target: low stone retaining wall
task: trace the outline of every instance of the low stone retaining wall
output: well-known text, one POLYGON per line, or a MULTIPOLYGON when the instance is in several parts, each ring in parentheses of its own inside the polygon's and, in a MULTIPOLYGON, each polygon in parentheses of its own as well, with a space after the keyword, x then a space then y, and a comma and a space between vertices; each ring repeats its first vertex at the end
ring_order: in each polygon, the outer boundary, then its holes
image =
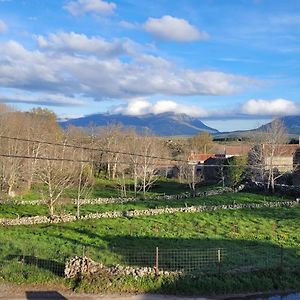
POLYGON ((242 204, 219 205, 203 206, 204 205, 196 206, 183 207, 167 208, 161 208, 141 210, 121 211, 108 212, 100 213, 91 213, 81 217, 82 220, 104 218, 115 218, 124 216, 126 217, 150 216, 163 214, 184 213, 207 212, 211 211, 222 210, 252 209, 263 208, 287 207, 291 207, 299 204, 299 201, 279 201, 277 202, 254 203, 242 204))
POLYGON ((94 261, 86 256, 82 257, 77 256, 70 259, 66 262, 65 267, 64 274, 66 278, 91 277, 96 276, 99 274, 105 274, 106 277, 113 276, 111 277, 120 276, 132 276, 136 278, 141 278, 147 276, 152 276, 156 275, 163 276, 179 275, 182 273, 179 271, 174 272, 168 271, 158 271, 153 267, 134 267, 118 265, 113 266, 109 267, 102 264, 94 261))
MULTIPOLYGON (((279 184, 275 184, 275 194, 277 194, 285 196, 291 196, 300 197, 300 185, 291 185, 279 184)), ((247 182, 243 187, 243 191, 247 192, 262 193, 266 193, 266 186, 264 183, 258 182, 247 182)))
MULTIPOLYGON (((163 214, 184 213, 206 212, 220 210, 252 209, 266 208, 287 207, 292 207, 298 205, 300 201, 296 199, 292 201, 278 201, 274 202, 254 203, 239 204, 219 205, 205 205, 184 207, 164 208, 149 209, 141 210, 119 211, 114 211, 99 213, 91 213, 80 217, 79 220, 99 219, 106 218, 131 217, 146 216, 150 216, 163 214)), ((26 217, 11 219, 5 218, 0 219, 0 225, 8 226, 19 225, 32 225, 37 224, 71 222, 78 220, 75 215, 63 215, 61 216, 55 216, 51 218, 46 216, 42 216, 26 217)))
POLYGON ((13 200, 9 199, 7 200, 0 200, 0 205, 8 205, 6 204, 15 205, 38 205, 47 204, 47 201, 45 200, 13 200))
MULTIPOLYGON (((80 201, 81 205, 94 204, 120 204, 130 202, 144 201, 151 200, 178 200, 191 198, 196 197, 203 197, 217 195, 230 192, 234 192, 234 190, 228 187, 214 189, 203 192, 198 192, 194 195, 191 193, 185 193, 173 195, 167 195, 157 196, 142 198, 131 197, 127 198, 120 197, 112 198, 103 198, 87 199, 83 199, 80 201)), ((47 204, 47 200, 12 200, 0 200, 0 204, 23 205, 36 205, 47 204)), ((72 203, 76 204, 76 199, 71 199, 72 203)))
MULTIPOLYGON (((196 197, 203 197, 217 195, 230 192, 234 192, 233 188, 225 187, 223 188, 214 189, 202 192, 198 192, 194 195, 191 193, 185 193, 173 195, 167 195, 157 196, 142 198, 137 198, 133 197, 127 198, 105 198, 87 199, 81 200, 81 204, 118 204, 130 202, 144 201, 151 200, 179 200, 191 198, 196 197)), ((74 203, 76 202, 74 199, 74 203)))

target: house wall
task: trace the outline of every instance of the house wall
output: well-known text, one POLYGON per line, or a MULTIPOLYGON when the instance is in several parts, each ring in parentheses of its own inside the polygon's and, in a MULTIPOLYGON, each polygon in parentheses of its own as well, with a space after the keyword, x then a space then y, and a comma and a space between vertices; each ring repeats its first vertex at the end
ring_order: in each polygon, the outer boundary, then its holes
MULTIPOLYGON (((224 158, 210 158, 205 161, 203 171, 204 178, 207 183, 218 183, 222 180, 221 167, 217 167, 220 165, 224 164, 226 161, 226 159, 224 158), (212 165, 214 166, 209 166, 212 165)), ((224 171, 225 173, 225 169, 224 167, 224 171)))
MULTIPOLYGON (((279 171, 280 172, 286 172, 293 171, 293 156, 276 156, 274 157, 273 158, 273 167, 277 168, 279 171)), ((265 158, 266 170, 269 170, 270 168, 269 164, 270 165, 271 160, 270 156, 265 158)))
POLYGON ((300 149, 299 149, 295 152, 294 157, 294 161, 293 159, 294 165, 294 170, 295 170, 293 174, 293 185, 295 185, 300 186, 300 149))

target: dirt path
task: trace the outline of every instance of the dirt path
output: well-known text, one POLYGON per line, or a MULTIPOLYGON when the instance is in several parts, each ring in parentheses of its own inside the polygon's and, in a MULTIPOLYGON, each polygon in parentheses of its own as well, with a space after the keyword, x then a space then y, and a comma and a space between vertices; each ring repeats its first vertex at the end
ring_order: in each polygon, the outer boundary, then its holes
POLYGON ((175 296, 153 295, 149 294, 145 295, 106 295, 76 294, 69 291, 62 287, 50 287, 44 288, 40 286, 28 286, 20 285, 0 284, 0 300, 55 300, 105 300, 209 300, 208 298, 194 297, 179 297, 175 296))

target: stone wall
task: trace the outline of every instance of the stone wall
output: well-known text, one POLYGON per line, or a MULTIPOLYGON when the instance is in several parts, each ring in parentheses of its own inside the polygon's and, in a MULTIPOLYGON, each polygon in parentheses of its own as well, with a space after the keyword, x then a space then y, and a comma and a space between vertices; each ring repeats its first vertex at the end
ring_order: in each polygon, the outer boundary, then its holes
POLYGON ((96 276, 99 274, 104 274, 108 277, 123 276, 132 276, 136 278, 141 278, 147 276, 152 276, 156 275, 163 276, 179 275, 182 273, 179 271, 174 272, 161 270, 157 271, 154 267, 134 267, 118 265, 108 267, 100 263, 94 261, 86 256, 82 257, 75 256, 67 261, 65 265, 64 273, 66 278, 91 277, 96 276))
POLYGON ((0 205, 7 205, 5 204, 14 205, 38 205, 47 204, 47 201, 45 200, 19 200, 5 199, 7 200, 2 199, 1 201, 0 199, 0 205))
MULTIPOLYGON (((289 185, 279 184, 275 184, 275 193, 279 195, 285 196, 289 196, 300 197, 300 185, 289 185)), ((262 193, 266 192, 266 185, 260 182, 250 182, 246 184, 245 184, 242 191, 256 193, 262 193)))
MULTIPOLYGON (((189 213, 206 212, 220 210, 252 209, 266 208, 285 207, 291 207, 299 205, 299 199, 295 199, 297 200, 272 202, 256 203, 235 204, 221 205, 205 205, 184 207, 164 208, 160 208, 140 210, 120 211, 113 211, 100 213, 91 213, 86 215, 79 218, 80 220, 99 219, 108 218, 129 217, 150 216, 163 214, 184 213, 189 213)), ((23 225, 46 224, 68 222, 72 222, 77 220, 76 216, 72 215, 64 215, 60 216, 55 216, 51 218, 46 216, 42 216, 26 217, 11 219, 5 218, 0 219, 0 225, 6 226, 23 225)))
MULTIPOLYGON (((132 197, 124 198, 123 197, 107 198, 83 199, 80 201, 81 205, 94 204, 120 204, 130 202, 144 201, 151 200, 181 200, 196 197, 203 197, 217 195, 230 192, 234 192, 234 190, 228 187, 218 188, 210 190, 203 192, 198 192, 194 195, 190 192, 172 195, 168 195, 154 196, 143 198, 132 197)), ((34 205, 47 204, 47 200, 12 200, 0 200, 0 204, 25 205, 34 205)), ((76 204, 76 200, 72 198, 72 203, 76 204)))

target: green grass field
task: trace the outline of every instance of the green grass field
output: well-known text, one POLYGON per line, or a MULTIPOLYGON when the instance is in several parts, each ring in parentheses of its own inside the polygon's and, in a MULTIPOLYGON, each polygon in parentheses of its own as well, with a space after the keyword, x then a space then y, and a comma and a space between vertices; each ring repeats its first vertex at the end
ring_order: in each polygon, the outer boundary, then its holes
MULTIPOLYGON (((278 290, 300 289, 300 206, 290 208, 250 209, 196 213, 182 213, 132 218, 125 217, 113 219, 92 220, 69 223, 23 226, 0 227, 0 280, 5 282, 24 283, 62 283, 77 291, 94 292, 150 292, 186 294, 201 294, 247 292, 278 290), (101 261, 107 265, 128 264, 143 266, 153 261, 156 246, 160 249, 161 263, 166 269, 183 268, 192 270, 193 280, 190 276, 176 277, 150 277, 138 279, 128 276, 109 278, 103 275, 96 278, 83 278, 79 280, 65 280, 62 275, 65 261, 72 256, 86 254, 96 261, 101 261), (208 249, 210 254, 216 256, 216 249, 222 249, 222 265, 213 263, 205 264, 193 269, 199 262, 199 254, 208 249), (170 250, 177 249, 172 256, 164 255, 170 250), (141 256, 146 261, 140 261, 141 256)), ((228 193, 221 195, 180 200, 158 200, 148 199, 120 204, 82 205, 81 215, 93 212, 120 211, 149 208, 180 207, 195 205, 215 205, 241 203, 259 203, 269 201, 287 200, 287 198, 246 193, 228 193)), ((0 217, 15 218, 25 216, 48 215, 47 205, 6 205, 0 205, 0 217)), ((164 180, 158 181, 147 195, 178 194, 188 191, 187 186, 174 181, 164 180)), ((111 197, 120 196, 114 182, 98 178, 91 197, 111 197)), ((75 214, 77 206, 65 203, 56 206, 56 214, 67 213, 75 214)), ((28 200, 40 199, 39 191, 42 187, 37 187, 32 191, 18 198, 28 200)), ((74 191, 68 190, 63 197, 70 198, 74 197, 74 191)), ((211 186, 201 186, 199 190, 211 189, 211 186)), ((127 196, 133 196, 130 191, 127 196)))
MULTIPOLYGON (((146 194, 146 196, 149 196, 165 194, 177 194, 185 192, 189 192, 188 185, 174 180, 162 178, 157 180, 151 188, 146 194)), ((104 178, 95 178, 95 183, 92 190, 91 189, 90 198, 120 197, 122 192, 118 188, 118 180, 111 180, 104 178)), ((45 186, 35 185, 31 190, 24 193, 15 197, 14 199, 27 200, 38 200, 42 198, 42 192, 45 196, 47 194, 45 186)), ((62 198, 76 198, 76 188, 69 188, 63 193, 62 198)), ((132 181, 128 180, 126 190, 127 188, 127 197, 134 197, 133 185, 132 181)), ((209 189, 213 187, 212 185, 206 186, 198 186, 198 191, 209 189)), ((142 192, 138 192, 138 196, 143 196, 142 192)))
MULTIPOLYGON (((203 213, 164 215, 150 217, 124 218, 82 221, 61 224, 26 226, 0 227, 0 259, 2 266, 0 273, 2 280, 21 283, 36 282, 56 282, 64 280, 59 275, 66 259, 75 255, 82 255, 83 251, 89 254, 94 260, 101 261, 108 265, 125 262, 131 253, 137 253, 145 250, 154 252, 156 246, 162 249, 198 249, 225 248, 228 254, 222 266, 223 270, 242 267, 246 264, 264 268, 253 273, 231 274, 223 274, 221 277, 217 274, 196 277, 191 288, 188 278, 146 278, 137 280, 129 277, 123 278, 111 279, 109 286, 105 280, 95 279, 85 279, 81 281, 66 281, 64 282, 79 291, 123 291, 140 292, 144 291, 161 292, 176 292, 180 294, 233 292, 283 289, 300 289, 300 276, 299 272, 300 216, 300 207, 288 208, 262 209, 227 211, 220 211, 203 213), (280 265, 280 246, 283 246, 283 269, 276 268, 280 265), (272 268, 271 271, 264 270, 265 267, 272 268)), ((236 203, 256 200, 261 201, 265 200, 262 196, 247 194, 234 194, 236 203)), ((214 201, 233 201, 233 196, 227 195, 215 196, 214 201)), ((217 271, 216 267, 212 267, 212 271, 217 271)))

